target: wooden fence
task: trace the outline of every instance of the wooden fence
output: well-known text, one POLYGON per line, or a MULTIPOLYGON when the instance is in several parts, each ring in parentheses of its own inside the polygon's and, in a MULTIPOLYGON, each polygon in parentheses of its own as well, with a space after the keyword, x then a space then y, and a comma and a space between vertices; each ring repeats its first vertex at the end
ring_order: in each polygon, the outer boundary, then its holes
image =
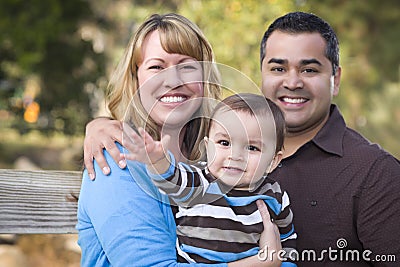
POLYGON ((79 195, 82 173, 77 171, 28 171, 5 169, 0 169, 0 234, 40 234, 77 233, 75 226, 77 222, 77 199, 79 195))

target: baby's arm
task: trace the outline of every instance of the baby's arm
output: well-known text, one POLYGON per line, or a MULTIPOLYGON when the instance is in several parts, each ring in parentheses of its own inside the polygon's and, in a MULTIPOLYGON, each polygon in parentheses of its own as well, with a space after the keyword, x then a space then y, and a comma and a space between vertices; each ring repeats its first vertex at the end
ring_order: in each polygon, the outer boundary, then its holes
POLYGON ((146 164, 148 173, 154 184, 173 199, 178 205, 187 206, 204 201, 202 192, 208 188, 209 183, 202 169, 187 164, 175 162, 174 156, 165 150, 170 138, 168 135, 164 136, 161 141, 156 141, 142 128, 138 129, 139 134, 133 131, 129 134, 130 144, 129 153, 124 156, 128 160, 135 160, 146 164))

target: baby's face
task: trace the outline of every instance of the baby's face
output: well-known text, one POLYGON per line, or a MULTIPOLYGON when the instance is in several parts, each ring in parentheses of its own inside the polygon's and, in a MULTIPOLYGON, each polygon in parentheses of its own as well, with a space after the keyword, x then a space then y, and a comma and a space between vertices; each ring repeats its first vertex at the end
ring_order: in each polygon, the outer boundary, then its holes
POLYGON ((208 137, 206 140, 208 168, 214 176, 225 184, 239 190, 251 190, 263 176, 268 171, 275 154, 275 128, 273 119, 269 116, 255 116, 243 111, 222 110, 217 112, 214 117, 211 124, 208 137))

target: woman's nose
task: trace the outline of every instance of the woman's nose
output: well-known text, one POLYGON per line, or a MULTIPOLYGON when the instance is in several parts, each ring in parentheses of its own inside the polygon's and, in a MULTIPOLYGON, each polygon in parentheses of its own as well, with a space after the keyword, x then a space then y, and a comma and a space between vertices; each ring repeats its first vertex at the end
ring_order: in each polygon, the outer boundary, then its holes
POLYGON ((174 89, 182 85, 183 85, 178 68, 175 65, 164 70, 164 86, 171 89, 174 89))

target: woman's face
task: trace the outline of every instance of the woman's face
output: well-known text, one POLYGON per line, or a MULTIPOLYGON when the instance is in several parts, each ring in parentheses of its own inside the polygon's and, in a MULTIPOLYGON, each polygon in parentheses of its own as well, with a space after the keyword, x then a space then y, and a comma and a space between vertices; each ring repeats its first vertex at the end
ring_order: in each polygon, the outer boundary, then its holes
POLYGON ((159 31, 157 30, 149 34, 144 41, 142 48, 142 62, 138 67, 138 79, 140 98, 143 106, 148 113, 157 124, 164 127, 177 127, 185 125, 191 118, 194 113, 200 108, 204 94, 202 82, 202 71, 201 64, 195 59, 187 55, 167 53, 162 47, 160 42, 159 31))

